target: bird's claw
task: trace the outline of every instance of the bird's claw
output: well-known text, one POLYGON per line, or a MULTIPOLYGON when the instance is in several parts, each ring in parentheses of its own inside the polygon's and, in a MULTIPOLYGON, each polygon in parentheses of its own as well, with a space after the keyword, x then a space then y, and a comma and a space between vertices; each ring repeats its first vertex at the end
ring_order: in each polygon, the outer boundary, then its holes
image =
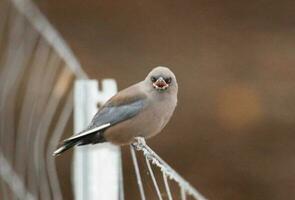
POLYGON ((146 144, 145 139, 142 137, 135 137, 134 139, 134 143, 133 141, 132 146, 133 146, 137 149, 135 150, 141 150, 146 144))

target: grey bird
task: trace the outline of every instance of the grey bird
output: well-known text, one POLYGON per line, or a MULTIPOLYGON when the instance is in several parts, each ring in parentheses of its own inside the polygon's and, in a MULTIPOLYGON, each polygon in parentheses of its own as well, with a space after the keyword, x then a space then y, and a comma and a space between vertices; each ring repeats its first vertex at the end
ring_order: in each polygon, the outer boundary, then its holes
POLYGON ((153 69, 144 80, 125 89, 119 92, 104 104, 95 115, 88 127, 83 131, 63 141, 63 145, 52 154, 54 155, 58 155, 72 147, 76 146, 108 142, 118 145, 123 145, 133 143, 136 137, 140 137, 149 138, 159 133, 163 129, 170 119, 175 109, 177 102, 178 85, 174 73, 169 68, 160 66, 153 69))

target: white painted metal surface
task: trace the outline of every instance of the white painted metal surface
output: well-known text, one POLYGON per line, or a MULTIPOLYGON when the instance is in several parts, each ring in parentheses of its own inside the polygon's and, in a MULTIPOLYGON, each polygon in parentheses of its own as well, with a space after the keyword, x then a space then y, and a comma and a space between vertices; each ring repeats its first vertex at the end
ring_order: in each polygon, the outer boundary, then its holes
MULTIPOLYGON (((121 159, 120 148, 108 143, 104 143, 104 144, 84 146, 75 148, 73 168, 73 180, 75 196, 75 200, 114 200, 123 199, 120 193, 121 177, 121 159)), ((97 105, 102 104, 117 92, 117 86, 115 81, 111 79, 106 79, 102 81, 101 91, 99 89, 97 80, 79 80, 75 83, 74 106, 74 125, 75 133, 82 131, 89 123, 94 115, 97 111, 97 105)))

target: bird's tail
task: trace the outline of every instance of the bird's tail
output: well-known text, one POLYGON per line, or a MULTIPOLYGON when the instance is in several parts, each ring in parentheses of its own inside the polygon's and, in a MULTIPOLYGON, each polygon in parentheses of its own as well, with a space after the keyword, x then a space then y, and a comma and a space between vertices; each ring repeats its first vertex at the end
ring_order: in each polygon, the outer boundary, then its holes
POLYGON ((55 156, 59 155, 69 149, 77 145, 83 145, 92 144, 101 143, 106 141, 102 134, 103 130, 110 126, 109 122, 108 124, 101 125, 101 126, 90 129, 88 129, 63 141, 63 145, 55 151, 54 150, 53 156, 55 156))
POLYGON ((79 141, 71 141, 67 142, 64 142, 64 143, 61 147, 54 151, 53 156, 57 156, 71 148, 74 147, 74 146, 79 144, 79 141))

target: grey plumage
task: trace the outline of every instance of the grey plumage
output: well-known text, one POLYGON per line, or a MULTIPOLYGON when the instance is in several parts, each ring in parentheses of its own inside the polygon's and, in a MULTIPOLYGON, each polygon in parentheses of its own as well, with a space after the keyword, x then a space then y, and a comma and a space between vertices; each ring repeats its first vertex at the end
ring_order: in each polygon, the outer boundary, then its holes
POLYGON ((53 153, 57 155, 76 145, 81 145, 101 143, 107 141, 120 145, 128 144, 134 141, 134 138, 139 136, 147 138, 155 135, 161 131, 168 122, 173 113, 177 103, 177 97, 178 87, 176 78, 172 71, 165 67, 155 67, 144 80, 121 91, 114 96, 102 106, 96 114, 88 127, 82 132, 63 141, 63 145, 53 153))

